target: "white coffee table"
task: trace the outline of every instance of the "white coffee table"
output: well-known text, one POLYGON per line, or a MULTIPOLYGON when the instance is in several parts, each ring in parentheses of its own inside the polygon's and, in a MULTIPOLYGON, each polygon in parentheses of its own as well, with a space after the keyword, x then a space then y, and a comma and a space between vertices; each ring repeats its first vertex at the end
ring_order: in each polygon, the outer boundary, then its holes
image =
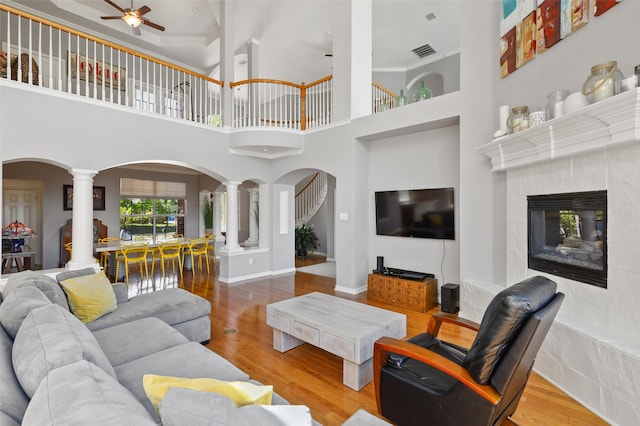
POLYGON ((372 362, 374 342, 381 337, 403 338, 406 334, 406 315, 321 293, 315 292, 301 296, 267 305, 267 324, 273 328, 273 348, 281 352, 285 352, 306 342, 343 358, 343 384, 357 391, 373 380, 373 367, 372 362))

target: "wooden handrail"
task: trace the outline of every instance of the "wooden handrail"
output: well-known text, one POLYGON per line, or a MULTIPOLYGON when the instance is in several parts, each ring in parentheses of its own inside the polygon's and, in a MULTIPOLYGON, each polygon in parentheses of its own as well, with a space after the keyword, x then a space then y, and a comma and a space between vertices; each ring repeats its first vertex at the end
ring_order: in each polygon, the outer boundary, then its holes
POLYGON ((319 172, 316 172, 316 173, 312 179, 299 191, 296 193, 294 198, 298 196, 302 193, 318 178, 319 174, 319 172))
POLYGON ((241 81, 229 83, 229 88, 233 88, 240 85, 255 83, 266 83, 279 84, 289 86, 300 89, 304 86, 303 85, 299 85, 295 83, 290 82, 281 80, 269 79, 249 79, 241 81))
POLYGON ((0 3, 0 9, 8 12, 39 23, 47 25, 56 29, 70 33, 70 34, 82 37, 86 39, 121 51, 156 63, 185 73, 224 87, 224 82, 212 78, 195 72, 188 69, 168 62, 133 50, 128 48, 99 38, 74 29, 37 16, 0 3))
POLYGON ((303 82, 302 85, 303 87, 308 88, 322 83, 328 81, 332 79, 333 77, 332 75, 328 75, 328 76, 322 78, 306 85, 303 82))
POLYGON ((390 96, 394 98, 396 98, 398 95, 392 92, 386 88, 379 84, 375 82, 372 82, 372 85, 377 88, 384 92, 390 96))
POLYGON ((229 83, 229 87, 233 88, 241 85, 255 83, 264 83, 279 84, 288 86, 293 87, 299 89, 308 88, 321 83, 331 80, 333 78, 332 74, 327 76, 308 84, 302 83, 298 84, 282 80, 272 79, 248 79, 229 83))

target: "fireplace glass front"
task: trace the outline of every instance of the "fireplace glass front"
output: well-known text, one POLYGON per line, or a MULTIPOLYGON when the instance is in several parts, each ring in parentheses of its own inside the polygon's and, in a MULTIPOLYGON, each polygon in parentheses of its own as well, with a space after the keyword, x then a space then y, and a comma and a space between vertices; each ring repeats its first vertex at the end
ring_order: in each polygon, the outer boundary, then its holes
POLYGON ((607 213, 607 191, 587 192, 528 196, 528 268, 606 288, 607 284, 607 249, 606 245, 607 213))

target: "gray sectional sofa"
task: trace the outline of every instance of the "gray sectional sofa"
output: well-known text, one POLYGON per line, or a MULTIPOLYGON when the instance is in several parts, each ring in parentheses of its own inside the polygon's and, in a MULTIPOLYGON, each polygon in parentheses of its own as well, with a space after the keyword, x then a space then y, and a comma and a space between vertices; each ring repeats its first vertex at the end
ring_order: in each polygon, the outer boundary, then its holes
MULTIPOLYGON (((170 289, 128 298, 124 284, 113 284, 118 309, 94 321, 84 324, 72 314, 59 281, 96 272, 90 269, 61 273, 55 279, 30 271, 10 276, 0 298, 0 425, 165 425, 246 424, 277 425, 281 422, 268 411, 256 406, 251 409, 229 407, 211 395, 202 396, 200 392, 171 389, 156 411, 145 394, 142 377, 146 374, 191 378, 210 378, 245 381, 250 380, 248 375, 200 343, 210 339, 210 303, 202 298, 180 289, 170 289), (197 403, 198 398, 209 398, 209 403, 197 403)), ((274 393, 272 404, 288 404, 285 400, 274 393)))

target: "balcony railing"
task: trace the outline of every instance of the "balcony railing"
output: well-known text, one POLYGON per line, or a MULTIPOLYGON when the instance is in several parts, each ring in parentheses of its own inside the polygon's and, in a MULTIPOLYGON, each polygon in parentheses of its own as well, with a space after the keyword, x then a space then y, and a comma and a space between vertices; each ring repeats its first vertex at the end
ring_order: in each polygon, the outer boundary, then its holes
POLYGON ((19 10, 0 4, 0 77, 9 78, 38 86, 57 91, 185 120, 207 124, 219 125, 222 107, 221 102, 222 82, 169 63, 131 50, 19 10))
MULTIPOLYGON (((0 78, 7 78, 43 88, 192 122, 215 126, 222 126, 222 92, 224 83, 209 77, 81 32, 0 3, 0 78)), ((303 131, 331 124, 333 107, 333 76, 328 76, 309 84, 260 79, 239 81, 228 85, 233 92, 231 111, 233 128, 259 127, 272 127, 294 129, 303 131)), ((394 93, 373 82, 372 112, 376 113, 393 107, 394 93)))
POLYGON ((280 127, 301 130, 306 130, 332 123, 333 83, 332 76, 328 76, 309 84, 297 84, 278 80, 256 79, 247 80, 231 83, 230 87, 233 92, 233 128, 256 127, 280 127))
POLYGON ((394 107, 394 102, 397 96, 396 94, 390 91, 377 83, 373 82, 372 85, 372 112, 373 114, 384 111, 390 109, 394 107))

